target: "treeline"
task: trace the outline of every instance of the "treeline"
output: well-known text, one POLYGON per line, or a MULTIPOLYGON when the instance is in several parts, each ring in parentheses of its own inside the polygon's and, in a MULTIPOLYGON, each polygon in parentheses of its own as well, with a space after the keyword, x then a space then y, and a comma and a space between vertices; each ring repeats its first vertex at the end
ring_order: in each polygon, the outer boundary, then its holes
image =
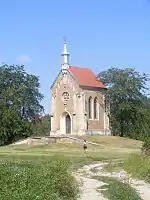
POLYGON ((37 130, 43 131, 45 126, 43 124, 43 120, 42 116, 44 111, 43 107, 40 103, 43 98, 43 96, 39 91, 40 86, 39 79, 36 75, 29 74, 26 72, 23 66, 15 65, 17 66, 11 65, 2 65, 0 68, 0 145, 9 144, 19 139, 28 137, 38 132, 37 130), (41 128, 38 127, 41 126, 41 128), (37 127, 39 128, 34 128, 37 127))
POLYGON ((108 109, 109 113, 110 123, 110 127, 113 135, 124 137, 128 137, 134 139, 141 140, 145 141, 144 148, 150 148, 150 98, 147 97, 149 90, 146 86, 147 78, 146 74, 141 74, 134 70, 136 69, 127 68, 123 69, 111 68, 106 71, 100 72, 99 76, 102 81, 108 88, 106 96, 106 103, 109 107, 108 109))
MULTIPOLYGON (((43 116, 44 110, 43 106, 40 103, 43 98, 43 96, 39 91, 40 86, 39 79, 36 75, 29 74, 26 72, 23 66, 6 65, 2 65, 0 68, 0 145, 8 144, 13 142, 19 139, 27 137, 33 135, 49 135, 50 129, 50 116, 48 115, 43 116)), ((148 92, 146 85, 147 78, 145 74, 141 74, 133 69, 128 68, 122 69, 115 68, 111 68, 106 71, 102 72, 98 75, 102 81, 108 88, 106 95, 106 101, 107 109, 110 120, 110 127, 113 135, 124 137, 149 141, 150 135, 150 100, 147 96, 148 92)))
POLYGON ((47 114, 43 116, 38 119, 39 120, 35 122, 37 123, 32 123, 32 128, 34 137, 35 136, 48 136, 50 135, 51 125, 51 119, 50 115, 47 114))

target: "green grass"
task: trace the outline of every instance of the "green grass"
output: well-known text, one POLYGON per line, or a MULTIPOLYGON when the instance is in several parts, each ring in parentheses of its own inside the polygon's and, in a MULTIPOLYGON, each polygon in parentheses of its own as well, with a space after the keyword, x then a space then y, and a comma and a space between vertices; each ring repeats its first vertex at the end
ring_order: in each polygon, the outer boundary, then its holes
POLYGON ((77 169, 85 164, 86 164, 99 161, 112 159, 117 158, 124 158, 130 151, 127 150, 123 148, 118 151, 118 149, 113 149, 113 150, 109 148, 101 148, 97 146, 88 145, 88 151, 86 155, 83 151, 82 145, 76 144, 67 144, 55 143, 57 144, 43 145, 20 145, 1 147, 0 150, 0 155, 1 159, 9 160, 11 158, 10 157, 15 159, 16 160, 21 158, 23 160, 37 160, 41 161, 46 159, 51 160, 51 158, 56 157, 63 158, 69 160, 72 164, 72 168, 77 169))
POLYGON ((72 171, 74 171, 86 164, 88 164, 105 160, 117 158, 124 157, 126 153, 116 151, 112 152, 100 150, 89 149, 88 153, 86 155, 80 147, 75 148, 75 147, 66 148, 66 146, 58 148, 58 145, 47 146, 35 146, 27 147, 18 145, 20 146, 8 147, 4 147, 0 148, 0 200, 31 200, 35 199, 42 200, 73 200, 77 199, 78 190, 78 186, 72 175, 72 171))
POLYGON ((134 178, 136 178, 140 180, 145 180, 145 181, 150 183, 150 157, 142 155, 142 154, 133 153, 128 155, 124 158, 123 162, 121 162, 118 160, 110 160, 109 159, 108 164, 105 165, 103 169, 104 171, 109 172, 119 171, 123 169, 134 178))
POLYGON ((104 176, 93 176, 93 178, 103 182, 107 184, 102 186, 103 187, 98 188, 98 191, 102 193, 104 196, 110 200, 141 200, 140 196, 138 194, 135 189, 132 188, 129 184, 120 182, 120 181, 114 178, 112 178, 104 176))
POLYGON ((45 145, 13 145, 2 147, 0 149, 0 200, 32 200, 36 199, 41 200, 74 200, 77 198, 78 190, 78 186, 73 176, 72 177, 72 172, 76 170, 84 165, 101 161, 107 160, 118 159, 122 159, 132 151, 136 151, 139 149, 133 149, 130 147, 125 145, 125 148, 121 148, 118 150, 117 146, 111 146, 111 140, 109 145, 103 146, 96 146, 88 145, 88 151, 86 155, 83 151, 82 145, 76 144, 70 144, 60 143, 45 145))
POLYGON ((100 144, 102 148, 107 148, 111 146, 111 147, 118 148, 135 149, 140 149, 142 146, 142 142, 140 141, 127 138, 116 136, 104 136, 94 135, 92 136, 78 136, 78 138, 82 139, 86 139, 88 141, 94 142, 100 144))
POLYGON ((76 200, 78 192, 78 186, 73 176, 69 172, 69 164, 67 161, 60 158, 58 159, 56 158, 49 161, 36 162, 20 160, 16 160, 14 161, 10 159, 9 161, 5 160, 0 162, 0 199, 3 200, 27 200, 25 199, 31 200, 35 199, 42 200, 76 200))
POLYGON ((137 179, 142 179, 150 183, 150 157, 142 156, 144 155, 136 154, 135 153, 130 155, 125 160, 124 164, 124 168, 128 173, 132 175, 132 177, 139 178, 137 179))

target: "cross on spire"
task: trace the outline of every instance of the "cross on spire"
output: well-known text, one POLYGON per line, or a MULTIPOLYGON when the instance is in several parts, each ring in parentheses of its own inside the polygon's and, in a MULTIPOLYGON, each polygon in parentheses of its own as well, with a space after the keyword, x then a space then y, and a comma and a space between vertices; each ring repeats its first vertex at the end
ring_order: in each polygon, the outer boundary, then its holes
POLYGON ((65 44, 66 42, 67 44, 67 39, 65 35, 63 38, 65 44))

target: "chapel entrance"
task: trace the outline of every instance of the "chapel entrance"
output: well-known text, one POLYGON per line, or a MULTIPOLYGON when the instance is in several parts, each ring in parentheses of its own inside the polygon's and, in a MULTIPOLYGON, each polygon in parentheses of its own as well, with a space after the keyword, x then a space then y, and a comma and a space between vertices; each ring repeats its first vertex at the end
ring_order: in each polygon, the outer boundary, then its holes
POLYGON ((71 132, 71 119, 69 114, 67 114, 65 118, 66 130, 66 134, 70 134, 71 132))

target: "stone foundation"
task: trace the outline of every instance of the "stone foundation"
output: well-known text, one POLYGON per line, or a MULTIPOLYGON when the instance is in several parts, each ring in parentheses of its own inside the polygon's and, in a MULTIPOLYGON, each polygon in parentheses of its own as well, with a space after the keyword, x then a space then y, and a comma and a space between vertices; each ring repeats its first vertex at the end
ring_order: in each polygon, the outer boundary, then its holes
MULTIPOLYGON (((68 134, 68 137, 75 136, 79 136, 94 135, 111 135, 111 130, 107 129, 109 130, 94 130, 82 131, 82 130, 78 132, 73 132, 70 134, 68 134)), ((50 136, 54 136, 52 135, 56 136, 60 136, 65 134, 61 134, 61 132, 59 131, 55 131, 57 132, 50 132, 50 136)))
POLYGON ((111 135, 111 131, 109 130, 88 130, 87 133, 89 135, 111 135))

